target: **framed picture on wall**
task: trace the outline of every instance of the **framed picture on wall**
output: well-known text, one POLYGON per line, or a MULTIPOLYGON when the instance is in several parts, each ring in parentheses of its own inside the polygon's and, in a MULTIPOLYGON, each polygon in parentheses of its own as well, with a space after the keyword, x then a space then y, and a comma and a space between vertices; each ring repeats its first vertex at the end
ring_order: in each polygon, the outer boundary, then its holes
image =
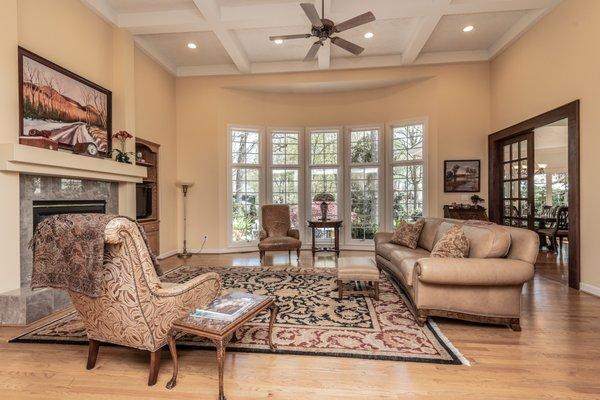
POLYGON ((51 148, 52 144, 56 144, 56 148, 71 149, 78 143, 94 143, 101 154, 109 156, 111 151, 111 122, 112 116, 111 101, 112 95, 110 91, 27 50, 19 47, 18 55, 19 59, 20 138, 20 143, 51 148))
POLYGON ((480 160, 444 160, 444 192, 480 192, 480 160))

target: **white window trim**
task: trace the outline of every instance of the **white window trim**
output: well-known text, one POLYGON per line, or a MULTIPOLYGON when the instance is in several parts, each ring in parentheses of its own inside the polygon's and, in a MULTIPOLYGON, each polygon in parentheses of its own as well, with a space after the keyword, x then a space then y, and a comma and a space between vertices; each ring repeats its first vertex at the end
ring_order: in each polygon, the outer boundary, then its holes
POLYGON ((271 204, 273 191, 272 188, 272 173, 273 169, 298 169, 299 173, 298 190, 298 228, 300 235, 300 239, 303 240, 305 236, 305 205, 304 201, 305 197, 305 172, 306 168, 305 149, 304 143, 305 139, 305 129, 301 127, 287 127, 275 126, 273 127, 267 127, 266 143, 267 172, 266 191, 266 195, 264 204, 271 204), (277 164, 273 164, 272 155, 272 136, 274 132, 281 132, 279 131, 297 132, 299 136, 299 165, 277 164))
POLYGON ((345 229, 343 243, 347 245, 370 245, 374 244, 373 240, 364 240, 352 239, 351 230, 351 167, 377 167, 379 183, 378 188, 378 205, 379 209, 378 222, 380 229, 385 228, 385 202, 386 184, 385 171, 386 167, 385 158, 385 133, 384 124, 368 124, 364 125, 356 125, 346 126, 344 130, 344 144, 343 148, 344 158, 344 178, 347 183, 343 188, 344 194, 344 198, 347 199, 347 207, 344 207, 343 212, 344 225, 348 228, 345 229), (356 130, 375 130, 376 128, 379 132, 378 163, 351 163, 351 147, 350 132, 356 130))
POLYGON ((385 222, 381 227, 390 232, 395 229, 393 222, 393 185, 392 181, 393 177, 392 171, 394 166, 399 165, 422 165, 423 171, 423 217, 429 216, 428 195, 428 174, 429 154, 428 150, 429 144, 429 126, 427 117, 415 118, 395 121, 386 123, 385 164, 386 199, 385 214, 385 222), (423 156, 421 161, 393 161, 393 149, 392 142, 393 128, 401 126, 415 125, 418 124, 423 124, 423 156))
MULTIPOLYGON (((312 218, 311 177, 311 170, 314 168, 338 168, 337 178, 338 196, 337 195, 338 214, 341 210, 341 214, 338 217, 344 218, 344 194, 343 190, 344 180, 342 171, 344 170, 343 155, 344 144, 343 146, 344 126, 318 126, 314 127, 307 127, 305 133, 306 174, 305 195, 305 205, 306 219, 312 218), (313 132, 334 131, 338 131, 338 160, 337 164, 311 164, 311 158, 310 148, 311 140, 311 135, 313 132)), ((312 243, 312 233, 305 222, 304 227, 304 231, 307 243, 312 243)), ((340 244, 343 243, 345 229, 342 225, 340 232, 340 244)))
POLYGON ((228 248, 237 248, 256 247, 258 243, 258 239, 250 241, 232 241, 232 234, 233 231, 232 226, 233 221, 232 216, 232 176, 231 172, 234 167, 258 169, 260 174, 259 183, 259 201, 258 210, 259 226, 262 226, 261 215, 260 210, 265 201, 266 196, 265 183, 265 129, 261 126, 234 124, 228 124, 227 129, 228 134, 227 143, 227 171, 228 175, 227 180, 227 228, 228 248), (231 142, 233 130, 250 130, 258 132, 259 142, 259 164, 234 164, 232 161, 232 155, 231 142))

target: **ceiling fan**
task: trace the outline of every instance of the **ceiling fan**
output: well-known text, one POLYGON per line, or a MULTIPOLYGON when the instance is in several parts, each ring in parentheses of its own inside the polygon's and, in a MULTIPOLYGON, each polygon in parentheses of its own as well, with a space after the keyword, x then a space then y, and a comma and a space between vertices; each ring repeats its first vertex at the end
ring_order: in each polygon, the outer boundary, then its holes
POLYGON ((312 25, 311 33, 289 35, 271 36, 268 38, 272 41, 309 38, 315 36, 318 40, 312 45, 303 61, 310 61, 314 59, 318 51, 326 40, 330 39, 332 43, 353 54, 358 55, 364 51, 364 48, 337 36, 331 36, 337 33, 368 23, 375 20, 374 14, 370 11, 347 20, 336 25, 333 21, 324 18, 324 1, 322 3, 322 10, 321 15, 323 18, 320 18, 317 10, 314 4, 310 3, 301 3, 300 5, 310 21, 312 25))

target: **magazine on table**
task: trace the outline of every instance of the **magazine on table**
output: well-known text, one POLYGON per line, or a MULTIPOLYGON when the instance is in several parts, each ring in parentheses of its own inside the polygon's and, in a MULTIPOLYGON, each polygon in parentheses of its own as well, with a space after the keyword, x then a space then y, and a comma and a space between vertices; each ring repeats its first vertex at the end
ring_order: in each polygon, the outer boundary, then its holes
POLYGON ((224 298, 219 298, 210 303, 205 309, 196 309, 191 315, 195 317, 199 317, 218 320, 232 321, 241 315, 255 304, 254 300, 250 298, 240 298, 222 297, 224 298))

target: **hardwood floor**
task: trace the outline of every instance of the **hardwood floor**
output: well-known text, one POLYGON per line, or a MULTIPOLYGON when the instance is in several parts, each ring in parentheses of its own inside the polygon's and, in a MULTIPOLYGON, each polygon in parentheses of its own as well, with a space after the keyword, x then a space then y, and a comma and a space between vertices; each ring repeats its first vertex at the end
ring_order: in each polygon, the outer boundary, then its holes
MULTIPOLYGON (((238 353, 228 353, 225 362, 225 393, 228 399, 483 399, 600 399, 600 300, 538 274, 524 289, 522 332, 514 332, 504 327, 488 326, 448 320, 436 320, 443 332, 470 362, 472 366, 456 366, 326 357, 238 353)), ((180 350, 178 385, 171 391, 164 388, 171 374, 171 362, 167 350, 163 351, 162 366, 157 385, 153 387, 146 387, 148 361, 146 353, 126 348, 101 346, 95 369, 86 371, 87 346, 76 345, 34 344, 10 344, 5 341, 22 330, 18 328, 0 328, 0 399, 166 399, 216 399, 218 388, 216 358, 213 351, 180 350)), ((187 264, 224 265, 258 265, 258 253, 194 256, 187 264)), ((268 254, 265 264, 287 264, 287 254, 268 254)), ((336 265, 333 257, 318 257, 315 266, 330 267, 336 265)), ((311 253, 304 251, 300 260, 300 266, 313 266, 311 253)), ((165 269, 178 265, 180 260, 171 258, 163 262, 165 269)), ((342 252, 342 257, 372 254, 356 252, 342 252)))
POLYGON ((536 271, 539 275, 560 283, 564 285, 568 285, 568 245, 565 244, 562 251, 556 253, 553 251, 545 248, 540 251, 536 264, 536 271))

